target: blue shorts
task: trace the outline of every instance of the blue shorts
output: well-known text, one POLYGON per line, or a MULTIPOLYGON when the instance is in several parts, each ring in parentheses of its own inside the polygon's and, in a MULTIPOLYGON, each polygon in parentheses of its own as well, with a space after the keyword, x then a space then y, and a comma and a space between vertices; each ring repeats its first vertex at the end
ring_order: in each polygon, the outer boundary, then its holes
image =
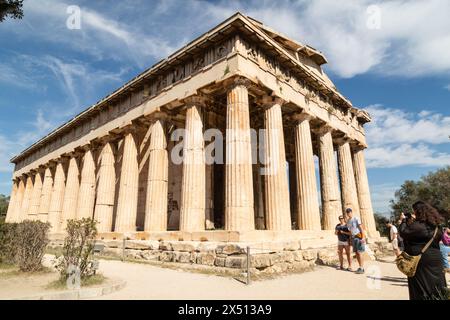
POLYGON ((353 239, 352 237, 353 252, 357 253, 355 252, 361 253, 365 251, 365 243, 362 243, 362 239, 355 237, 353 239))

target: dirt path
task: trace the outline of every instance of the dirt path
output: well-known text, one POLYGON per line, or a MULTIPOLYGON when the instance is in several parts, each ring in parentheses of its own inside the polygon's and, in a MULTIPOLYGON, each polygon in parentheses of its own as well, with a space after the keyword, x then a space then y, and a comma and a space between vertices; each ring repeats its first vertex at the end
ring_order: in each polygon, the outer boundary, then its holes
POLYGON ((368 262, 366 266, 366 275, 359 275, 345 271, 339 271, 329 267, 317 267, 316 271, 300 274, 294 274, 271 280, 253 282, 249 287, 233 279, 209 275, 192 273, 135 263, 101 260, 100 265, 100 270, 106 277, 117 277, 125 280, 127 284, 125 288, 117 292, 100 298, 104 299, 374 299, 378 300, 401 299, 408 299, 408 292, 406 278, 397 269, 393 262, 368 262))

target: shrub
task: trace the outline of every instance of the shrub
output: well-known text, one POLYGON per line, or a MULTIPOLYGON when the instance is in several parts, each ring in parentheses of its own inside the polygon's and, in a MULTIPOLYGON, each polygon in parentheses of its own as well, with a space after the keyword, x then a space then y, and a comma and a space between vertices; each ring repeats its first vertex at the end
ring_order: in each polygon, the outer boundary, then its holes
POLYGON ((90 218, 85 218, 78 220, 68 220, 66 229, 67 235, 64 241, 63 252, 63 256, 59 258, 56 266, 61 275, 61 280, 67 280, 71 274, 71 270, 74 266, 79 270, 79 274, 82 280, 93 275, 94 271, 92 262, 90 259, 92 255, 95 243, 95 239, 97 235, 96 222, 90 218))
POLYGON ((15 229, 13 242, 16 249, 15 259, 21 271, 39 271, 42 267, 42 259, 45 252, 45 249, 49 242, 48 235, 50 224, 37 221, 32 221, 26 220, 17 224, 15 229))
POLYGON ((15 231, 17 227, 18 223, 8 223, 0 222, 0 263, 12 264, 15 262, 15 258, 17 249, 14 239, 15 239, 15 231))

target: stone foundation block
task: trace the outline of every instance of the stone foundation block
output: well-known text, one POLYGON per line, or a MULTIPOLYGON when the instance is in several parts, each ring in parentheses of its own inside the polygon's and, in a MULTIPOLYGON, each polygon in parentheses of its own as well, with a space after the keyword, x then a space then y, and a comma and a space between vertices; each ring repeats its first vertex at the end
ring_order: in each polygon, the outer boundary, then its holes
POLYGON ((242 256, 232 255, 227 257, 225 263, 225 267, 232 268, 242 268, 246 267, 247 259, 247 257, 246 256, 242 256))
POLYGON ((216 257, 214 254, 210 253, 198 253, 196 258, 196 262, 197 264, 208 265, 212 266, 214 264, 216 257))

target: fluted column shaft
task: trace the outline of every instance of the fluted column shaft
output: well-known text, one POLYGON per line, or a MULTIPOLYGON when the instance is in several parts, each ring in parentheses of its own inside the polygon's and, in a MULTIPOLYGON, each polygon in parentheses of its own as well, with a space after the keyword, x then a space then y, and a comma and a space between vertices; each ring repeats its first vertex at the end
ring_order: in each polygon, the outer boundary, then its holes
POLYGON ((227 93, 226 128, 226 152, 225 175, 225 229, 237 231, 251 230, 255 230, 252 166, 252 156, 248 92, 246 80, 238 79, 227 93))
POLYGON ((206 173, 204 147, 203 132, 203 125, 201 105, 201 100, 191 100, 187 101, 186 118, 185 133, 183 149, 183 168, 181 197, 180 228, 181 231, 200 231, 205 230, 205 221, 206 173))
POLYGON ((264 122, 265 122, 264 141, 264 162, 265 166, 264 179, 265 179, 264 188, 266 204, 266 230, 290 230, 291 226, 289 188, 288 183, 286 162, 284 138, 281 107, 282 100, 276 98, 271 102, 265 101, 264 122))
POLYGON ((158 119, 153 123, 151 124, 150 133, 149 157, 148 182, 146 200, 144 231, 167 231, 168 190, 168 170, 169 164, 168 159, 167 144, 164 120, 162 119, 158 119))
POLYGON ((355 174, 355 180, 357 189, 362 223, 367 231, 368 231, 369 235, 374 236, 378 235, 376 228, 375 220, 372 206, 368 180, 366 167, 364 153, 363 149, 359 149, 354 151, 353 156, 353 162, 355 174))
POLYGON ((112 145, 109 141, 103 145, 98 162, 99 167, 98 174, 98 182, 97 197, 94 216, 97 223, 97 228, 98 232, 111 232, 112 230, 113 217, 115 194, 116 175, 115 170, 115 158, 112 145))
POLYGON ((348 140, 338 146, 338 163, 340 179, 341 191, 342 207, 345 212, 345 208, 352 208, 353 212, 356 216, 360 216, 360 213, 354 173, 354 172, 350 147, 348 140))
POLYGON ((321 189, 322 210, 323 216, 323 221, 322 225, 324 230, 334 230, 335 226, 339 222, 338 218, 341 213, 342 206, 340 200, 336 163, 331 132, 329 128, 326 128, 318 134, 319 152, 319 166, 321 189))
POLYGON ((21 210, 23 201, 24 200, 25 190, 25 186, 24 177, 20 177, 18 182, 18 186, 16 198, 16 203, 14 207, 13 216, 13 222, 21 222, 25 217, 26 219, 26 215, 23 215, 21 210))
POLYGON ((49 206, 48 221, 51 225, 50 233, 56 233, 61 231, 61 218, 63 206, 64 197, 65 189, 65 174, 63 164, 61 161, 58 161, 56 165, 55 174, 51 196, 50 204, 49 206))
POLYGON ((42 190, 42 176, 40 172, 38 170, 35 175, 34 183, 31 197, 29 210, 28 214, 30 220, 38 220, 38 215, 39 211, 41 194, 42 190))
POLYGON ((79 190, 77 209, 77 219, 86 218, 93 218, 95 199, 95 186, 96 182, 95 171, 95 163, 92 149, 89 149, 85 151, 83 158, 83 162, 81 172, 81 178, 79 190))
POLYGON ((51 170, 51 168, 47 166, 44 173, 44 178, 43 182, 39 208, 38 215, 38 219, 43 222, 47 222, 48 220, 49 207, 50 203, 53 183, 53 178, 51 170))
POLYGON ((318 199, 313 152, 311 137, 310 122, 309 124, 310 116, 306 114, 301 114, 298 118, 298 122, 295 128, 295 144, 296 162, 297 184, 298 191, 297 195, 298 203, 298 222, 300 230, 321 230, 321 226, 318 199))
POLYGON ((30 210, 30 206, 33 189, 33 178, 31 174, 27 174, 25 180, 24 189, 25 187, 25 189, 21 206, 20 211, 20 216, 19 221, 28 220, 31 218, 28 215, 30 210))
POLYGON ((5 222, 16 222, 17 218, 15 215, 15 211, 17 198, 18 184, 16 181, 13 181, 12 188, 11 190, 9 203, 5 220, 5 222))
POLYGON ((76 218, 77 205, 78 201, 79 181, 79 168, 77 159, 73 155, 69 161, 69 165, 68 169, 66 186, 64 196, 64 200, 61 218, 60 224, 61 230, 65 230, 67 224, 67 220, 71 220, 76 218))
POLYGON ((122 163, 120 177, 119 190, 115 228, 115 232, 135 232, 136 230, 137 207, 138 201, 138 192, 139 172, 137 155, 138 155, 135 138, 132 132, 126 132, 123 141, 124 146, 123 149, 122 163))

